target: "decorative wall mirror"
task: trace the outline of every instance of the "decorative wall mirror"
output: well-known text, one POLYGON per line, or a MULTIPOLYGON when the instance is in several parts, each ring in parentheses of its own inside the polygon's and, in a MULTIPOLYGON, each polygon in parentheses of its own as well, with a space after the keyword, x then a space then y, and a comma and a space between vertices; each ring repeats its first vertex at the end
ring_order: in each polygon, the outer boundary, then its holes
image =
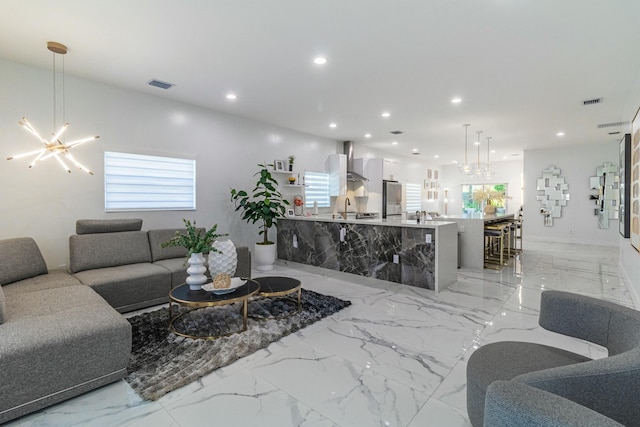
POLYGON ((597 194, 592 194, 589 198, 595 201, 596 207, 594 210, 594 215, 598 216, 598 224, 600 229, 608 229, 610 220, 617 220, 619 217, 619 202, 620 198, 619 187, 620 180, 617 166, 607 162, 602 166, 597 168, 596 176, 590 177, 590 190, 597 190, 597 194))
POLYGON ((552 165, 549 168, 542 171, 542 178, 537 179, 537 190, 543 192, 543 194, 538 194, 537 199, 541 202, 542 206, 540 212, 544 217, 544 225, 548 227, 553 226, 553 218, 561 218, 562 207, 567 205, 567 201, 570 199, 570 195, 565 191, 568 191, 568 185, 563 177, 560 177, 561 170, 552 165))

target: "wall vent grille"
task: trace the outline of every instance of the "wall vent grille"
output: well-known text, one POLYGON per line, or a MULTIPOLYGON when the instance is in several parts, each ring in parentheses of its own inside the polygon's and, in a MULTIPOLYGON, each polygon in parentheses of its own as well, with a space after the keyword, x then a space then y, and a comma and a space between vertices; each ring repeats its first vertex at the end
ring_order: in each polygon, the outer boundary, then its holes
POLYGON ((591 105, 598 104, 602 102, 602 98, 596 98, 592 99, 586 100, 583 101, 583 105, 588 106, 586 105, 591 105))
POLYGON ((160 88, 166 90, 176 85, 174 84, 162 81, 155 79, 153 79, 146 83, 152 86, 160 88))
POLYGON ((597 127, 600 129, 606 128, 615 127, 629 126, 630 122, 626 121, 623 121, 619 122, 615 122, 600 124, 597 127))

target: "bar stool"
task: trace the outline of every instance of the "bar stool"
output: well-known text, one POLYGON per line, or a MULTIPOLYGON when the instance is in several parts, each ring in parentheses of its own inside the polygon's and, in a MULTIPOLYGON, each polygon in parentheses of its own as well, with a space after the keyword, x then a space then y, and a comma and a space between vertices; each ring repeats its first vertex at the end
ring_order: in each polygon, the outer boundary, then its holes
POLYGON ((484 230, 485 242, 485 268, 494 268, 501 269, 505 265, 504 260, 505 245, 504 244, 505 236, 508 236, 507 227, 501 224, 496 224, 494 225, 486 225, 484 230), (497 257, 499 261, 496 266, 495 252, 497 248, 498 255, 497 257))
POLYGON ((523 232, 523 221, 522 217, 518 218, 514 221, 515 228, 514 233, 514 251, 517 253, 522 253, 523 249, 522 230, 523 232), (517 242, 520 241, 520 247, 518 250, 518 246, 517 242))

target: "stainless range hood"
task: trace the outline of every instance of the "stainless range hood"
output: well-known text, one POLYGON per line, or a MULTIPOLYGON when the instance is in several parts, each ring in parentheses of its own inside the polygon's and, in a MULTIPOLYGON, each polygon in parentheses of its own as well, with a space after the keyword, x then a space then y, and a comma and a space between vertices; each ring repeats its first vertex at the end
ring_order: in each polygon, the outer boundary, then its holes
POLYGON ((360 175, 354 171, 354 145, 355 145, 353 141, 344 141, 343 145, 344 153, 347 159, 347 173, 346 177, 347 181, 354 182, 359 182, 368 181, 367 178, 360 175))

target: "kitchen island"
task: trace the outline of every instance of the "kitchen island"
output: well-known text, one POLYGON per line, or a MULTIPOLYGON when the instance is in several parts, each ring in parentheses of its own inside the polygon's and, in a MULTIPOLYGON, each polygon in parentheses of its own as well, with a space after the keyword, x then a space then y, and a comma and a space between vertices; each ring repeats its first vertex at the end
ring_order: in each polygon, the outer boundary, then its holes
POLYGON ((439 221, 428 221, 418 225, 416 221, 379 219, 351 219, 333 218, 329 215, 306 217, 290 217, 278 220, 278 258, 305 264, 434 290, 438 292, 457 280, 457 224, 453 222, 439 221))
POLYGON ((439 217, 446 221, 452 221, 458 223, 458 231, 460 234, 460 267, 476 270, 484 270, 484 231, 485 225, 507 221, 512 221, 514 218, 514 214, 490 214, 476 213, 472 214, 450 215, 439 217))

